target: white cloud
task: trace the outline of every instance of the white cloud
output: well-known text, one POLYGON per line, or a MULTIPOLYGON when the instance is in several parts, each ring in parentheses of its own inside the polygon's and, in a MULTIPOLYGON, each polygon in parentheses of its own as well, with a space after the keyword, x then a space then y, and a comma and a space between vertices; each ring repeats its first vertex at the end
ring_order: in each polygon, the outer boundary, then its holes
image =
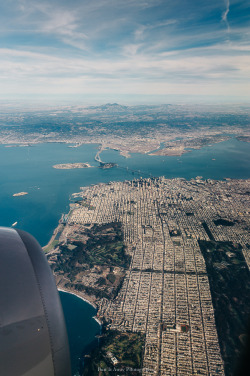
POLYGON ((165 27, 178 23, 179 22, 175 19, 169 19, 165 21, 158 22, 152 23, 154 24, 141 25, 137 27, 134 33, 135 40, 141 40, 146 38, 146 33, 149 32, 149 33, 153 31, 154 30, 161 28, 164 30, 165 27))
MULTIPOLYGON (((3 90, 14 91, 46 92, 46 88, 56 93, 95 93, 116 92, 131 93, 154 92, 165 93, 170 90, 189 94, 191 89, 199 91, 203 87, 214 87, 214 92, 219 91, 227 93, 242 90, 250 76, 249 37, 249 29, 236 23, 230 34, 236 42, 225 41, 225 32, 219 23, 210 16, 218 6, 215 2, 201 2, 199 8, 193 1, 189 15, 186 1, 125 0, 80 0, 69 3, 65 0, 40 1, 34 0, 23 0, 20 15, 3 18, 2 29, 13 43, 6 49, 0 49, 0 85, 3 90), (179 5, 184 5, 180 10, 179 5)), ((225 9, 221 15, 221 22, 225 23, 229 31, 228 15, 230 8, 230 1, 226 0, 225 9)))
POLYGON ((227 17, 230 10, 230 1, 228 0, 226 0, 226 8, 224 12, 222 14, 222 19, 226 24, 229 32, 230 28, 227 17))
POLYGON ((215 54, 210 48, 202 48, 200 52, 196 51, 196 57, 193 53, 188 56, 182 53, 174 54, 153 56, 137 53, 137 55, 132 54, 111 60, 103 57, 99 58, 87 58, 61 57, 25 51, 6 49, 0 49, 0 70, 1 76, 7 79, 19 81, 18 80, 26 77, 27 85, 32 85, 32 82, 41 77, 57 80, 62 77, 69 78, 75 77, 76 79, 83 76, 92 79, 100 80, 104 78, 109 80, 126 79, 136 78, 144 82, 155 80, 158 84, 160 79, 164 82, 171 81, 184 81, 205 82, 215 76, 219 79, 231 82, 235 80, 246 80, 250 78, 250 58, 249 54, 243 54, 239 60, 237 55, 233 56, 229 56, 222 51, 219 47, 215 54))
POLYGON ((87 34, 82 31, 81 22, 82 22, 81 15, 77 8, 71 7, 64 7, 59 3, 52 2, 50 3, 45 1, 41 2, 26 0, 22 0, 20 6, 21 12, 20 18, 16 20, 17 29, 19 28, 25 32, 29 26, 29 31, 35 35, 43 34, 59 39, 66 44, 76 47, 80 49, 87 50, 87 43, 86 41, 88 38, 87 34))
POLYGON ((130 43, 132 44, 128 44, 124 46, 123 45, 123 50, 122 54, 126 56, 136 55, 138 51, 143 45, 144 44, 140 44, 130 43))

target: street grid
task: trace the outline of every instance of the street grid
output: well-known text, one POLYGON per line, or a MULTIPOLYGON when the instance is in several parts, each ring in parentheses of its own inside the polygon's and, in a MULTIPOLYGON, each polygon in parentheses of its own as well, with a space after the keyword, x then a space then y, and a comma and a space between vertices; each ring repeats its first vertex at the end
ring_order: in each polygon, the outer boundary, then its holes
POLYGON ((209 241, 209 237, 202 224, 206 223, 215 241, 229 241, 240 244, 248 267, 250 266, 249 246, 250 242, 249 233, 249 180, 204 180, 198 177, 189 181, 182 179, 167 179, 163 178, 145 179, 96 185, 84 188, 76 195, 86 199, 90 206, 82 207, 76 204, 71 212, 64 232, 67 233, 67 228, 74 225, 101 224, 116 221, 122 223, 125 246, 131 257, 131 264, 126 274, 121 288, 115 300, 101 299, 98 303, 98 318, 107 320, 109 329, 124 331, 144 332, 146 336, 143 360, 143 375, 224 375, 223 361, 221 356, 208 277, 205 262, 197 240, 209 241), (221 218, 234 222, 233 226, 215 225, 214 220, 221 218))

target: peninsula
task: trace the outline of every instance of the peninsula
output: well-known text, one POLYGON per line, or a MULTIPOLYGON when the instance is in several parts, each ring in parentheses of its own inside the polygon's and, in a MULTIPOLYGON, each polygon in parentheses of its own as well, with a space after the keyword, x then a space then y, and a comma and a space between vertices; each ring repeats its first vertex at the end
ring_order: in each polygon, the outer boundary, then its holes
POLYGON ((200 149, 203 147, 211 145, 217 143, 221 142, 226 141, 230 138, 229 137, 224 135, 200 135, 199 137, 195 137, 190 139, 188 138, 184 138, 167 142, 165 143, 165 147, 155 151, 148 154, 150 155, 173 156, 179 156, 185 153, 189 152, 193 149, 200 149))
POLYGON ((247 297, 250 293, 249 258, 250 237, 249 226, 250 199, 249 194, 250 180, 203 180, 201 176, 191 180, 158 178, 101 184, 85 188, 75 196, 76 200, 71 206, 69 214, 62 217, 53 246, 47 256, 59 288, 80 295, 98 306, 97 316, 107 330, 104 332, 99 350, 91 354, 86 375, 97 375, 100 368, 115 368, 126 369, 129 363, 132 368, 140 368, 143 376, 158 375, 195 374, 229 376, 233 374, 234 362, 242 351, 249 310, 247 297), (137 343, 139 347, 129 354, 124 349, 137 343), (137 354, 136 361, 131 354, 137 354))

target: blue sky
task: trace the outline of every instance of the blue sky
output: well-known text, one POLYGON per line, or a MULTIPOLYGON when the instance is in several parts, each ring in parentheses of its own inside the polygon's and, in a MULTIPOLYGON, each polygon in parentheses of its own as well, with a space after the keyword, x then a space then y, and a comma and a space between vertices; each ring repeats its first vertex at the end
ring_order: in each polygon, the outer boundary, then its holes
POLYGON ((206 99, 226 101, 246 101, 250 99, 250 2, 238 0, 67 0, 3 0, 0 5, 0 99, 51 99, 62 98, 66 100, 101 101, 134 102, 152 101, 169 102, 170 98, 187 100, 206 99))

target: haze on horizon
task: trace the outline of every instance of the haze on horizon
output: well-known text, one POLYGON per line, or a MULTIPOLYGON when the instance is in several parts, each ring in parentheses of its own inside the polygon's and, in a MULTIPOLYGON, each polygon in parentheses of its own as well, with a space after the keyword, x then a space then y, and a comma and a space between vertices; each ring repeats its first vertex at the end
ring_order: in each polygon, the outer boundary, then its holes
POLYGON ((97 102, 115 101, 129 104, 184 101, 193 102, 247 102, 250 98, 250 4, 243 0, 143 0, 73 0, 69 3, 65 0, 6 0, 0 4, 1 33, 0 40, 0 100, 55 100, 97 102))

